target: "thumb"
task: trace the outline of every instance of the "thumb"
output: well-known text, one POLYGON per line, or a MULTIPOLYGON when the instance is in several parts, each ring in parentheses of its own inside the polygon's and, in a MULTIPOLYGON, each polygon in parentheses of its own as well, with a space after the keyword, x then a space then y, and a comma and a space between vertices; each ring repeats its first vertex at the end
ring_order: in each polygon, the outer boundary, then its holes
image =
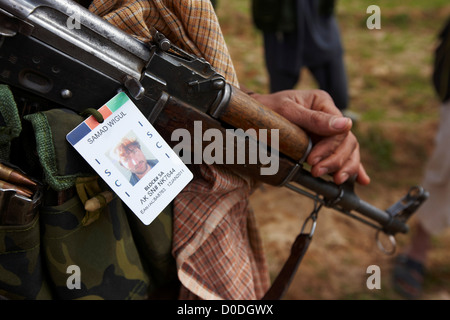
POLYGON ((349 118, 341 116, 332 116, 329 122, 329 126, 331 130, 331 131, 335 131, 337 133, 342 133, 348 131, 350 131, 352 127, 352 120, 349 118))
POLYGON ((331 114, 319 111, 304 108, 302 116, 297 118, 295 122, 297 125, 311 133, 313 133, 322 136, 330 136, 349 132, 351 129, 353 124, 351 119, 346 117, 331 114))

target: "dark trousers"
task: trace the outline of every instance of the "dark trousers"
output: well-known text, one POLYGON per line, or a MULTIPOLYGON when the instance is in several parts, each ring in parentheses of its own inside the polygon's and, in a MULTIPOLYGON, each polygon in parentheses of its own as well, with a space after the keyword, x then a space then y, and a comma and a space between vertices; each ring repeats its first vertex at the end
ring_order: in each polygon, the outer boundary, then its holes
MULTIPOLYGON (((282 42, 275 34, 271 33, 264 35, 265 60, 270 80, 270 91, 274 92, 291 89, 300 81, 301 69, 305 66, 297 61, 305 62, 303 58, 296 56, 297 53, 295 41, 296 37, 284 37, 282 42)), ((341 110, 347 109, 349 103, 347 76, 343 59, 342 53, 340 52, 324 59, 322 63, 316 63, 307 67, 310 71, 315 79, 319 88, 329 93, 336 105, 341 110)))

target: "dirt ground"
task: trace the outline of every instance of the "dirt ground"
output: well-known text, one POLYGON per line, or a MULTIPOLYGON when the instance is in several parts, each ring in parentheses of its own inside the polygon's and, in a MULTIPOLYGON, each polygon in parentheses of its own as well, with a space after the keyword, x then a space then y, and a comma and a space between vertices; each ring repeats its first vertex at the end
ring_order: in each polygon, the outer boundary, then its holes
MULTIPOLYGON (((375 229, 332 209, 325 208, 320 211, 314 236, 310 246, 285 297, 290 300, 329 299, 403 299, 392 288, 390 277, 395 256, 405 247, 414 228, 414 216, 408 224, 412 230, 407 234, 396 235, 397 249, 393 255, 387 255, 380 251, 375 240, 376 233, 375 229), (372 264, 380 267, 381 289, 368 289, 366 282, 371 275, 367 270, 372 264)), ((251 196, 251 203, 259 223, 268 261, 270 273, 273 279, 278 274, 289 254, 292 243, 299 233, 304 222, 313 208, 313 200, 288 189, 264 185, 251 196)), ((410 189, 403 183, 395 185, 383 183, 384 177, 390 176, 403 181, 415 181, 420 185, 421 169, 411 172, 411 168, 420 168, 408 155, 410 151, 399 148, 396 153, 399 162, 405 162, 405 166, 395 172, 382 172, 377 175, 372 172, 373 181, 368 187, 355 186, 355 193, 363 200, 381 209, 386 209, 403 197, 410 189)), ((450 243, 450 231, 433 238, 433 249, 426 267, 427 272, 422 299, 450 299, 450 257, 448 250, 450 243)), ((433 128, 423 128, 427 133, 425 139, 432 145, 433 128)), ((390 129, 394 136, 396 130, 390 129)), ((400 143, 404 146, 410 144, 400 143)), ((425 125, 435 127, 429 124, 425 125)))
MULTIPOLYGON (((286 299, 388 299, 402 299, 392 289, 390 278, 394 256, 382 253, 376 245, 374 229, 331 209, 325 208, 319 214, 317 228, 310 246, 286 295, 286 299), (380 290, 367 288, 366 282, 371 273, 367 273, 367 268, 372 265, 380 266, 382 286, 380 290)), ((252 205, 258 218, 268 261, 271 276, 276 277, 287 258, 293 241, 300 231, 304 221, 313 207, 313 201, 285 188, 266 186, 252 196, 252 205)), ((447 233, 434 240, 435 246, 427 266, 428 274, 423 299, 450 299, 450 258, 447 252, 450 241, 450 233, 447 233)), ((381 200, 370 203, 381 208, 386 208, 402 196, 402 190, 386 191, 385 199, 394 199, 391 203, 381 200)), ((410 235, 399 234, 396 238, 399 249, 403 247, 410 235)))

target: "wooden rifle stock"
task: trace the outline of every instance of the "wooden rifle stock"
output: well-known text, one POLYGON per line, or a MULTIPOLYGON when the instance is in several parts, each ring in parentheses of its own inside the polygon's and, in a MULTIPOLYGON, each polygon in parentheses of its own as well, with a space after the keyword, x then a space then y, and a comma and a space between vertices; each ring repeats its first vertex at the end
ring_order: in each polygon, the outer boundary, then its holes
MULTIPOLYGON (((308 136, 303 130, 286 119, 263 105, 240 90, 232 86, 230 101, 226 109, 219 114, 219 119, 237 128, 242 128, 244 131, 251 128, 256 129, 279 129, 279 151, 290 158, 295 161, 299 161, 305 157, 309 151, 310 144, 310 140, 308 136)), ((272 141, 269 136, 267 141, 272 141)))

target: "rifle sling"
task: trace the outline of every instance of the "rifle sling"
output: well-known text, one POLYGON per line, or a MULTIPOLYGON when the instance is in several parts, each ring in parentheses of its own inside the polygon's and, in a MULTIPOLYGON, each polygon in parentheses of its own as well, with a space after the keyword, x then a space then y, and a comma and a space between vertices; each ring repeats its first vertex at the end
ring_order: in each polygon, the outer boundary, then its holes
POLYGON ((300 264, 308 248, 312 238, 310 234, 301 233, 297 237, 292 246, 290 255, 277 277, 270 288, 261 300, 281 300, 289 287, 300 264))

